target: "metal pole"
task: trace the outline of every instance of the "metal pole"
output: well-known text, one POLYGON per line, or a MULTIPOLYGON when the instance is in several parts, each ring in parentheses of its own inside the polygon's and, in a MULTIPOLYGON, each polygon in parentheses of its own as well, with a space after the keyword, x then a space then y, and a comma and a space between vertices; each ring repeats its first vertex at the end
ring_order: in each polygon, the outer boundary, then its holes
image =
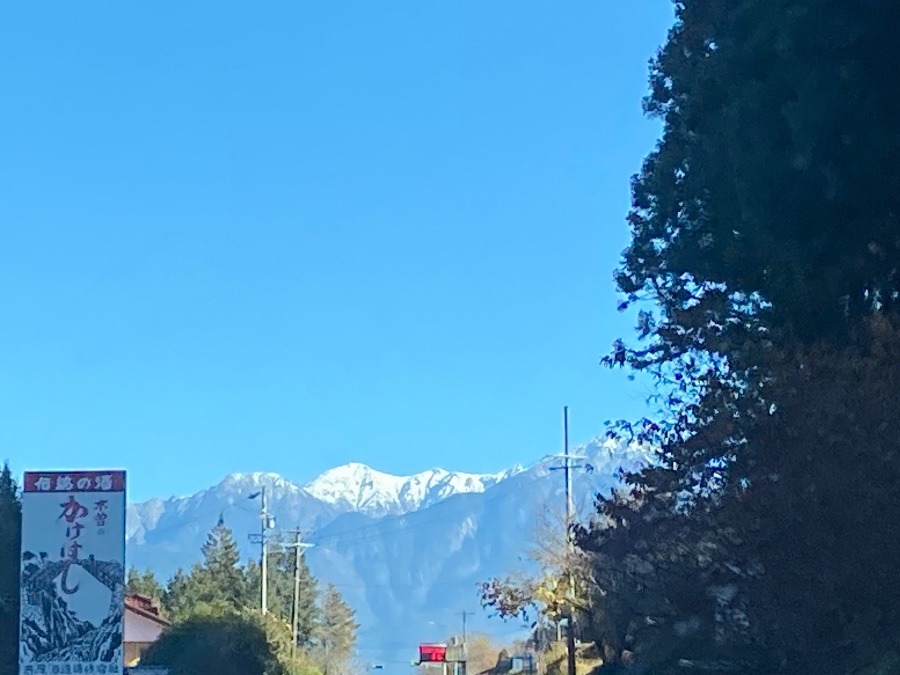
POLYGON ((572 492, 570 472, 570 464, 568 434, 568 409, 567 405, 564 409, 564 467, 566 502, 566 529, 567 551, 567 562, 569 582, 569 599, 567 629, 567 664, 568 675, 576 675, 575 646, 574 619, 574 608, 573 604, 574 594, 574 579, 571 568, 573 555, 573 542, 571 534, 571 528, 573 515, 572 492))
POLYGON ((572 521, 573 506, 572 503, 572 494, 570 472, 569 447, 568 438, 568 406, 564 407, 564 458, 565 493, 566 503, 566 533, 567 541, 570 541, 570 529, 572 521))
POLYGON ((295 555, 294 578, 293 606, 292 609, 292 649, 291 651, 292 657, 296 655, 297 644, 298 640, 298 615, 299 597, 300 575, 300 556, 301 552, 300 539, 300 533, 298 529, 295 534, 295 555))
POLYGON ((462 654, 463 660, 458 665, 458 675, 467 675, 468 659, 467 636, 467 617, 469 613, 463 609, 462 616, 462 654))
POLYGON ((266 488, 263 484, 261 492, 261 553, 260 557, 261 573, 261 613, 264 617, 267 613, 267 557, 266 534, 268 516, 267 509, 266 488))
POLYGON ((463 644, 465 647, 467 640, 467 623, 466 619, 467 619, 468 612, 464 611, 462 613, 462 625, 463 632, 462 634, 463 644))

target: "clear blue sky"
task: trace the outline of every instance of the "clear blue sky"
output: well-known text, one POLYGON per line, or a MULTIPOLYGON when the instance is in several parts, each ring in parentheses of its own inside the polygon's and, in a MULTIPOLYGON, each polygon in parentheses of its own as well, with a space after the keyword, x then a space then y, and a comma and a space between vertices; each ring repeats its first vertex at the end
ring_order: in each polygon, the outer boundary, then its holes
POLYGON ((561 407, 570 405, 574 442, 601 433, 606 418, 641 414, 648 387, 598 365, 614 337, 631 334, 632 318, 618 314, 611 274, 627 238, 628 183, 659 131, 641 112, 648 62, 672 21, 671 6, 662 0, 545 2, 510 0, 274 2, 13 3, 4 7, 0 30, 0 452, 18 472, 31 468, 123 467, 129 470, 131 499, 193 492, 234 471, 266 470, 301 482, 340 462, 361 461, 387 471, 408 473, 436 466, 491 472, 561 447, 561 407))

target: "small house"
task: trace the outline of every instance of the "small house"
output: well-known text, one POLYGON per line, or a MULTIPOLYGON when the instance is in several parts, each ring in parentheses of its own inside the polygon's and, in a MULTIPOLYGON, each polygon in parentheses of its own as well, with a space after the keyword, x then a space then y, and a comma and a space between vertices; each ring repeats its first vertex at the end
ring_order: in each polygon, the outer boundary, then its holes
POLYGON ((135 594, 128 594, 125 598, 124 637, 124 666, 134 666, 138 664, 142 655, 150 645, 157 641, 163 631, 170 624, 161 615, 159 607, 152 599, 146 596, 135 594))

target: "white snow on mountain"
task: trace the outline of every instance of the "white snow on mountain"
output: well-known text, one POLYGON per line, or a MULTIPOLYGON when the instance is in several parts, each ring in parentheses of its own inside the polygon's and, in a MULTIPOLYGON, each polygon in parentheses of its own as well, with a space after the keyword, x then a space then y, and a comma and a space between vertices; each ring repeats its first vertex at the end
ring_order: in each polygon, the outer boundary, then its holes
POLYGON ((220 483, 220 487, 227 489, 232 488, 240 491, 250 487, 259 487, 266 485, 268 489, 272 489, 288 491, 298 491, 302 489, 294 483, 286 479, 279 474, 270 472, 255 472, 251 473, 233 473, 229 475, 220 483))
MULTIPOLYGON (((312 571, 321 582, 335 584, 355 611, 362 626, 359 648, 374 658, 412 658, 417 640, 441 639, 447 636, 423 634, 423 626, 452 621, 461 609, 477 610, 476 582, 517 572, 535 543, 536 525, 564 508, 563 478, 559 456, 548 456, 527 468, 519 466, 497 474, 482 475, 435 469, 408 476, 394 476, 357 463, 336 467, 303 486, 274 473, 231 474, 215 486, 188 497, 156 499, 128 506, 128 565, 154 570, 164 581, 179 567, 187 568, 200 558, 200 549, 210 528, 222 517, 234 533, 245 557, 259 555, 247 536, 259 529, 259 500, 251 498, 265 484, 277 531, 301 528, 315 546, 306 554, 312 571)), ((590 518, 596 494, 614 487, 619 469, 631 470, 653 459, 648 450, 600 439, 572 450, 576 465, 572 477, 576 508, 581 519, 590 518)), ((472 619, 472 628, 501 636, 522 628, 490 619, 479 611, 472 619)))
POLYGON ((358 512, 373 516, 399 515, 430 506, 455 494, 481 492, 523 469, 519 467, 496 474, 474 474, 448 471, 438 468, 408 476, 397 476, 381 472, 361 463, 350 463, 327 471, 305 486, 306 492, 320 500, 342 510, 358 512))

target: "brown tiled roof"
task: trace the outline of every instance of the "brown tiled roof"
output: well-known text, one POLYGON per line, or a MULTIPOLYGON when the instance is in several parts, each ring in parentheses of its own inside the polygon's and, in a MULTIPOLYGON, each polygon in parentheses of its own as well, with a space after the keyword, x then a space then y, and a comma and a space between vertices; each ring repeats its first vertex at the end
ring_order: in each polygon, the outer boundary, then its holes
POLYGON ((125 597, 125 603, 126 611, 131 611, 135 613, 165 626, 170 625, 170 622, 164 619, 160 614, 159 608, 152 598, 138 594, 127 594, 125 597))

